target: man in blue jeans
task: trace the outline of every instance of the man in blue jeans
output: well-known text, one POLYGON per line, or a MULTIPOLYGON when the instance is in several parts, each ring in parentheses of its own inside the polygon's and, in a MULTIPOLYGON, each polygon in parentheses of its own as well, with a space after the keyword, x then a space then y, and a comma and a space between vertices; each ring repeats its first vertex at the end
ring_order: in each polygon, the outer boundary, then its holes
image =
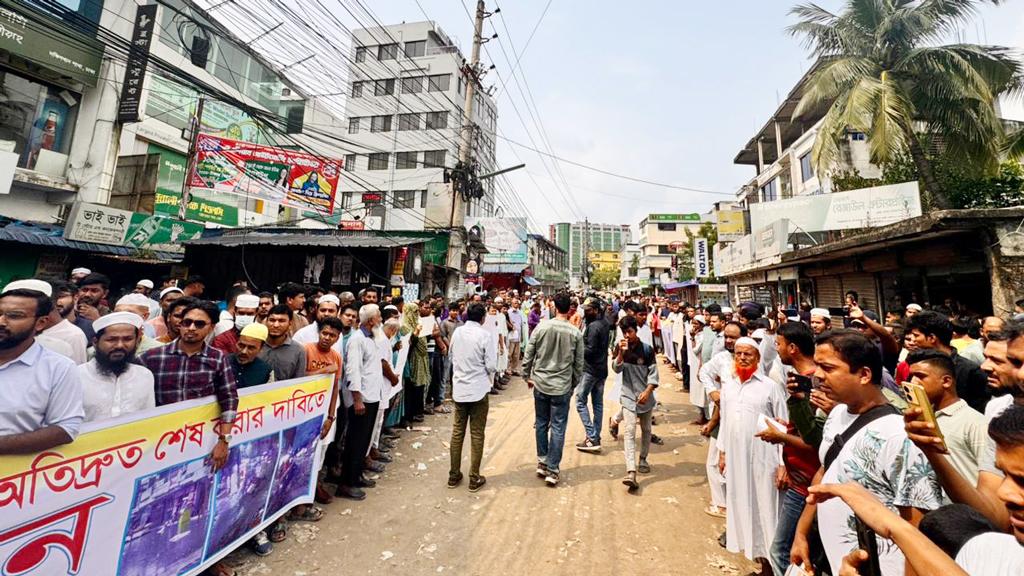
POLYGON ((600 437, 603 414, 603 399, 604 383, 608 375, 608 358, 610 327, 603 315, 601 301, 589 296, 584 302, 583 307, 586 326, 583 333, 584 347, 584 364, 582 382, 576 390, 576 406, 586 433, 586 439, 576 444, 576 448, 581 452, 598 453, 601 449, 601 441, 600 437), (592 406, 593 418, 588 407, 588 398, 592 406))
POLYGON ((535 410, 535 425, 538 461, 537 474, 550 486, 556 486, 558 482, 571 394, 582 379, 584 360, 583 334, 567 320, 571 299, 563 292, 554 297, 556 317, 540 324, 531 335, 524 359, 524 377, 528 386, 534 390, 535 410))

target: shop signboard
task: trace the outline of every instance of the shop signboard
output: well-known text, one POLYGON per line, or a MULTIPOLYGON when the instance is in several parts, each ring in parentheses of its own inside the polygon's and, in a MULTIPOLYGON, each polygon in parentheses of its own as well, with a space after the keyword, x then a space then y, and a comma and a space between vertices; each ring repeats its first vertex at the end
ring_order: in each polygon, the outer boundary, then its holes
POLYGON ((118 108, 118 121, 122 123, 139 122, 139 111, 152 39, 158 6, 155 4, 137 6, 135 15, 134 26, 118 108))
MULTIPOLYGON (((186 156, 177 153, 162 147, 150 144, 148 150, 149 154, 159 154, 160 157, 154 206, 154 212, 176 217, 179 213, 181 195, 186 169, 186 156)), ((192 194, 187 209, 186 219, 192 221, 207 222, 233 228, 239 224, 238 208, 229 204, 213 201, 199 194, 192 194)))
POLYGON ((701 237, 697 237, 693 239, 694 266, 695 276, 698 278, 705 278, 710 276, 709 258, 708 249, 708 239, 701 237))
POLYGON ((718 240, 722 242, 737 240, 746 234, 745 221, 745 212, 738 210, 725 210, 716 212, 718 240))
POLYGON ((296 505, 313 503, 322 444, 320 436, 330 405, 333 373, 287 380, 238 390, 237 414, 231 427, 232 440, 225 465, 214 472, 209 457, 218 441, 221 411, 213 396, 147 409, 107 420, 86 423, 74 442, 38 453, 0 456, 0 506, 5 514, 0 533, 0 553, 5 574, 56 575, 172 574, 194 576, 242 545, 296 505))
POLYGON ((195 164, 188 180, 191 192, 233 194, 318 212, 323 215, 330 215, 333 211, 342 162, 323 158, 300 152, 266 146, 204 134, 197 136, 195 164))
POLYGON ((203 225, 177 220, 160 215, 152 215, 117 209, 102 205, 79 202, 73 206, 64 229, 64 237, 69 240, 130 247, 134 248, 175 252, 184 252, 181 242, 200 237, 203 230, 203 225))
POLYGON ((922 215, 918 183, 914 181, 905 183, 821 195, 805 196, 750 205, 751 230, 759 230, 780 219, 790 219, 792 229, 809 233, 825 231, 879 227, 922 215))
POLYGON ((694 222, 701 222, 701 216, 697 213, 688 213, 686 214, 649 214, 647 220, 651 222, 679 221, 694 222))
MULTIPOLYGON (((190 120, 195 113, 199 95, 194 89, 160 76, 152 76, 148 82, 148 92, 146 98, 146 115, 179 129, 189 128, 190 120)), ((231 139, 262 144, 273 144, 266 130, 259 126, 257 121, 240 109, 213 99, 207 99, 204 104, 201 132, 231 139)))
POLYGON ((464 223, 467 229, 475 227, 479 230, 481 241, 489 252, 483 255, 483 264, 528 264, 527 251, 528 241, 526 219, 520 218, 466 217, 464 223))
POLYGON ((97 40, 75 31, 60 23, 56 18, 31 9, 13 0, 0 0, 0 50, 16 55, 87 86, 96 86, 103 55, 103 47, 97 40))

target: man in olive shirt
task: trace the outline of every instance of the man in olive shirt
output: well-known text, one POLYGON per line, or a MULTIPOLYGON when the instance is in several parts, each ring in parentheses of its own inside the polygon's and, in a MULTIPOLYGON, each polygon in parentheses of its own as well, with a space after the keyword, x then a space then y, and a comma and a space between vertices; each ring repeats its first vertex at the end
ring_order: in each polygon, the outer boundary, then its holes
POLYGON ((557 313, 555 318, 540 324, 531 335, 524 359, 524 377, 528 386, 534 390, 535 410, 535 426, 538 460, 537 475, 542 478, 551 486, 556 486, 559 480, 559 467, 563 452, 570 399, 573 391, 582 379, 584 360, 584 346, 582 332, 569 322, 570 298, 566 293, 560 293, 553 299, 557 313))

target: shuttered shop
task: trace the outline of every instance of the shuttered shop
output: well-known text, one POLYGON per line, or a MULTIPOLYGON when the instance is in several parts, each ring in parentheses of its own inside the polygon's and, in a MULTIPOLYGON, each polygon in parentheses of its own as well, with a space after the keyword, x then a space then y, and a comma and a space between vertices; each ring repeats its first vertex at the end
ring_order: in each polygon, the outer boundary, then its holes
POLYGON ((842 288, 841 300, 844 297, 846 292, 853 291, 858 292, 860 307, 864 309, 879 310, 875 286, 875 280, 873 274, 847 274, 840 277, 842 288))
POLYGON ((840 307, 843 303, 843 288, 839 276, 822 276, 815 279, 815 306, 824 308, 833 307, 840 307))

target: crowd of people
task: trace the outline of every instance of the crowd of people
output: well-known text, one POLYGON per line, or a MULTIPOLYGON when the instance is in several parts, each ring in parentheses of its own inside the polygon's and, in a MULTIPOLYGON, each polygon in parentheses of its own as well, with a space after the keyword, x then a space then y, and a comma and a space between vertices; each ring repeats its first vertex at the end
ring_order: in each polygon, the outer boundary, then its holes
MULTIPOLYGON (((584 453, 601 453, 606 414, 609 437, 622 440, 625 490, 638 494, 652 444, 663 442, 653 431, 662 364, 688 395, 701 434, 707 438, 708 515, 726 519, 720 545, 760 563, 762 574, 993 574, 1024 574, 1024 324, 1009 318, 971 316, 948 305, 927 309, 914 303, 882 319, 849 292, 844 308, 767 309, 755 303, 695 306, 669 298, 498 290, 448 301, 439 293, 412 303, 369 287, 354 293, 285 282, 271 292, 255 292, 239 281, 217 302, 207 298, 203 278, 144 280, 115 299, 107 276, 76 268, 68 281, 14 280, 0 292, 0 380, 19 383, 0 398, 0 454, 30 454, 73 442, 83 424, 196 398, 215 397, 221 413, 209 465, 214 472, 227 462, 239 389, 318 373, 334 375, 330 406, 321 431, 316 503, 327 506, 335 497, 363 501, 392 459, 396 439, 434 414, 453 413, 449 489, 463 484, 463 448, 469 431, 468 490, 475 492, 487 483, 481 469, 490 396, 502 394, 517 375, 533 391, 538 478, 547 486, 558 486, 571 406, 575 406, 585 432, 574 447, 584 453), (605 410, 605 385, 610 377, 615 410, 605 410)), ((287 537, 288 523, 320 521, 324 509, 315 504, 294 507, 249 542, 256 554, 265 555, 287 537)), ((231 574, 231 567, 219 562, 212 574, 231 574)))

